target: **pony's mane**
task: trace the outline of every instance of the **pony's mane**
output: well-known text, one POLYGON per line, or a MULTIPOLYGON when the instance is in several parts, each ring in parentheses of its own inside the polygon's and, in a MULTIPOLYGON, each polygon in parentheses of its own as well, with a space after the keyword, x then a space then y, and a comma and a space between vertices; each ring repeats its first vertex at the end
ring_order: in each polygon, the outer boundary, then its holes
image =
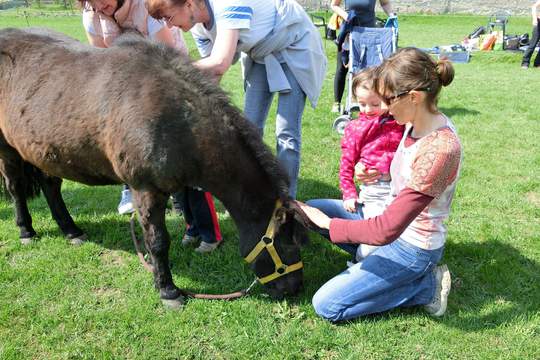
POLYGON ((222 89, 211 81, 204 73, 193 67, 192 62, 188 57, 181 55, 179 51, 156 42, 150 41, 133 34, 127 34, 119 37, 115 42, 115 46, 134 48, 153 57, 160 56, 180 76, 192 86, 196 87, 201 96, 210 101, 209 108, 221 109, 224 121, 238 133, 243 142, 267 176, 271 184, 275 186, 279 197, 283 200, 288 198, 289 181, 288 176, 268 147, 262 140, 255 126, 245 118, 239 109, 232 105, 228 96, 222 89))
POLYGON ((277 159, 263 141, 255 126, 251 123, 241 114, 239 110, 229 105, 227 112, 231 120, 231 123, 238 133, 246 146, 251 150, 250 153, 254 155, 261 167, 265 172, 270 180, 277 188, 279 198, 284 202, 288 197, 289 181, 288 176, 282 166, 278 163, 277 159))

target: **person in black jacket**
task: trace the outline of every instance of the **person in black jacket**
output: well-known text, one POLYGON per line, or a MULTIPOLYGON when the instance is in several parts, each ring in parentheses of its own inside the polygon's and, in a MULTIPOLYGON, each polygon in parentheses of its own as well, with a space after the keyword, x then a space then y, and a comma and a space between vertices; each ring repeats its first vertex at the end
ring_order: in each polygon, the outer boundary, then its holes
MULTIPOLYGON (((540 40, 540 29, 538 25, 539 19, 538 9, 540 8, 540 0, 532 6, 532 23, 533 27, 532 32, 532 37, 530 41, 529 46, 525 52, 522 61, 522 68, 528 69, 530 61, 536 47, 540 40)), ((537 55, 534 61, 533 66, 538 68, 540 65, 540 56, 537 52, 537 55)))

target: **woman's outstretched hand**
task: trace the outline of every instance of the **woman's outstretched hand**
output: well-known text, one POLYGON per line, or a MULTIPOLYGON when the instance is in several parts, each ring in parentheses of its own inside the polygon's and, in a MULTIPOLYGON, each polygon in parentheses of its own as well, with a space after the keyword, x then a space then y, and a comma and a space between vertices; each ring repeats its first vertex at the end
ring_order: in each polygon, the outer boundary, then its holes
POLYGON ((307 205, 297 200, 296 199, 296 203, 301 209, 304 213, 314 224, 320 228, 325 229, 329 229, 330 225, 330 218, 318 209, 307 205))

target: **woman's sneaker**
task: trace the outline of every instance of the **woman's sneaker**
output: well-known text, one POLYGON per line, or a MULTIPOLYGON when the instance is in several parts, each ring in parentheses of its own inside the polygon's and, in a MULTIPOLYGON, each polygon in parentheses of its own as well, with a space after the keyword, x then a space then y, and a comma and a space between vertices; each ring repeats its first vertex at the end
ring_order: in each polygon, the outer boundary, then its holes
POLYGON ((183 246, 187 246, 195 244, 200 241, 200 237, 198 236, 193 236, 186 234, 185 234, 182 239, 181 243, 183 246))
POLYGON ((206 241, 201 241, 200 245, 195 250, 196 252, 201 253, 208 253, 213 251, 218 247, 220 243, 218 242, 210 243, 204 242, 206 241))
POLYGON ((448 265, 441 265, 435 267, 434 272, 436 283, 436 289, 434 297, 431 303, 425 305, 425 310, 430 314, 437 317, 442 316, 445 312, 447 308, 448 295, 450 291, 451 285, 451 275, 447 266, 448 265))
POLYGON ((120 203, 118 205, 117 210, 118 208, 118 213, 122 215, 125 214, 130 214, 134 212, 135 210, 133 206, 131 192, 129 189, 125 189, 127 190, 122 190, 120 203))
POLYGON ((335 102, 332 107, 331 112, 334 113, 341 114, 342 112, 341 104, 337 102, 335 102))

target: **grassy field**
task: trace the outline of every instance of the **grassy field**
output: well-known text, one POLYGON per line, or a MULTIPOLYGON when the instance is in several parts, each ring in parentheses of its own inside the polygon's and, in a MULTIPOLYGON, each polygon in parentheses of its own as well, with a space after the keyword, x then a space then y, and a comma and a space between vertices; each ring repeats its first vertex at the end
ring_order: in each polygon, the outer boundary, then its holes
MULTIPOLYGON (((540 153, 535 146, 540 142, 538 99, 540 69, 520 70, 520 53, 475 53, 470 64, 456 64, 456 78, 451 86, 443 90, 440 107, 456 124, 464 146, 464 164, 453 207, 444 262, 448 263, 454 279, 447 315, 440 319, 431 318, 420 309, 398 310, 335 326, 315 316, 310 300, 317 288, 344 268, 348 256, 315 234, 302 252, 305 265, 305 289, 299 297, 273 302, 257 286, 251 296, 234 302, 192 300, 180 311, 165 311, 148 275, 139 264, 129 237, 127 218, 115 213, 120 187, 89 187, 66 181, 63 195, 74 218, 89 235, 89 243, 77 248, 69 246, 52 220, 43 197, 30 202, 34 225, 41 237, 33 246, 20 245, 10 202, 0 201, 0 359, 142 358, 173 359, 376 359, 540 359, 540 153)), ((213 255, 202 256, 180 246, 179 238, 183 232, 183 221, 171 213, 166 220, 174 240, 171 251, 172 272, 177 285, 198 291, 229 292, 247 286, 254 277, 239 255, 236 228, 222 207, 217 208, 226 243, 213 255)), ((332 82, 335 63, 335 47, 329 40, 325 45, 329 59, 329 69, 318 109, 306 108, 303 123, 303 154, 298 198, 339 197, 338 185, 339 136, 331 131, 332 82)), ((431 46, 459 43, 464 36, 487 21, 487 17, 459 16, 402 16, 400 20, 400 45, 431 46)), ((0 27, 46 26, 84 40, 79 16, 34 12, 26 18, 18 11, 0 13, 0 27)), ((236 104, 242 105, 241 76, 236 65, 221 82, 236 104)), ((510 18, 508 33, 529 32, 529 18, 510 18)), ((265 140, 272 145, 274 123, 270 115, 265 140)))

